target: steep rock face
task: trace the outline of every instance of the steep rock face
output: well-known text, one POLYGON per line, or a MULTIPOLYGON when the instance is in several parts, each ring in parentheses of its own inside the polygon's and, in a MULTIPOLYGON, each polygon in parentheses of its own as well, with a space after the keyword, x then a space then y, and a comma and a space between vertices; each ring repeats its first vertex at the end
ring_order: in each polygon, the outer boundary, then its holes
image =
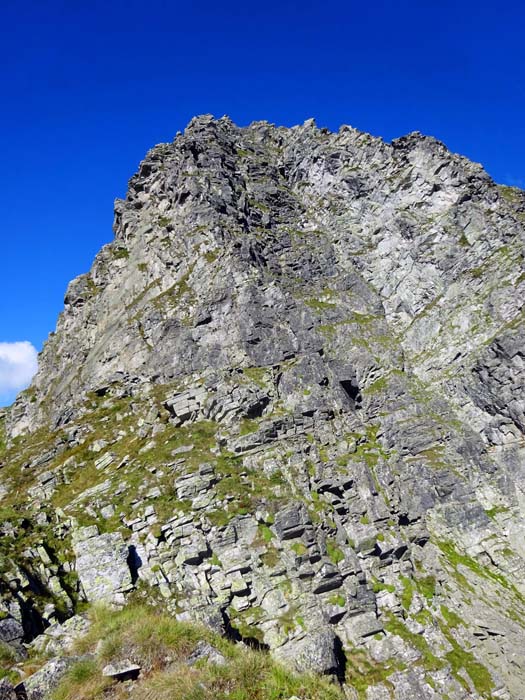
POLYGON ((257 122, 245 128, 206 116, 193 119, 183 135, 150 151, 115 210, 115 240, 100 251, 90 272, 70 283, 57 327, 41 354, 39 374, 6 415, 7 446, 0 471, 7 505, 16 511, 2 526, 21 553, 10 557, 1 581, 6 617, 23 625, 28 640, 54 619, 68 618, 82 599, 123 601, 134 587, 153 600, 158 594, 181 620, 193 616, 269 647, 278 657, 338 675, 357 697, 435 698, 520 697, 525 667, 522 649, 525 561, 522 477, 525 461, 525 366, 523 308, 525 296, 525 192, 495 185, 480 166, 450 152, 438 141, 415 133, 389 144, 345 126, 335 135, 308 122, 291 130, 257 122))

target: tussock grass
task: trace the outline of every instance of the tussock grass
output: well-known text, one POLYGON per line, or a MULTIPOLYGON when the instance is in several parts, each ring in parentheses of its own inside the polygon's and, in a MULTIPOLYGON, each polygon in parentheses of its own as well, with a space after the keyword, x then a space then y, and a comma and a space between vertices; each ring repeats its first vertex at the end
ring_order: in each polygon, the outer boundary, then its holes
POLYGON ((101 698, 110 684, 110 680, 102 675, 95 659, 82 659, 75 663, 71 668, 63 681, 58 687, 53 694, 53 700, 69 700, 75 698, 75 700, 91 700, 94 698, 101 698))
POLYGON ((134 604, 118 612, 99 607, 91 611, 92 624, 87 634, 76 643, 75 653, 86 657, 73 665, 53 695, 53 700, 119 700, 129 696, 129 686, 108 680, 102 676, 102 669, 107 663, 128 659, 141 666, 141 676, 133 685, 133 699, 138 700, 243 700, 286 700, 293 696, 323 700, 341 700, 343 696, 339 686, 328 679, 311 674, 295 674, 272 660, 269 654, 237 645, 198 625, 179 622, 155 608, 134 604), (214 665, 203 660, 192 666, 186 662, 200 640, 207 641, 223 654, 227 662, 223 665, 214 665))
MULTIPOLYGON (((112 611, 102 607, 94 607, 91 612, 92 625, 86 636, 77 643, 77 651, 82 654, 92 652, 96 647, 98 660, 103 665, 122 658, 128 658, 139 664, 146 673, 161 668, 172 661, 186 659, 195 647, 199 639, 206 639, 211 642, 211 635, 204 628, 179 622, 151 607, 136 604, 129 606, 120 611, 112 611)), ((225 643, 220 637, 216 642, 219 646, 224 647, 225 643)), ((220 648, 222 653, 229 650, 220 648)))

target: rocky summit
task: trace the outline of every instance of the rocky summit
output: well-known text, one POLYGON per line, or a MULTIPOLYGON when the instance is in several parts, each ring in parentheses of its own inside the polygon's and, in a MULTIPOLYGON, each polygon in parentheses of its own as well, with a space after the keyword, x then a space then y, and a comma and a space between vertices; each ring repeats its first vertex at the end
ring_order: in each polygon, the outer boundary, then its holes
POLYGON ((344 125, 335 134, 308 121, 290 129, 259 121, 241 129, 225 117, 200 116, 171 142, 153 147, 130 182, 126 198, 115 202, 114 240, 99 252, 90 271, 69 283, 61 315, 40 356, 38 376, 1 418, 0 479, 0 583, 1 697, 66 698, 63 678, 80 695, 77 683, 91 672, 104 680, 104 697, 120 697, 125 687, 137 698, 343 697, 352 700, 525 699, 525 191, 495 184, 481 166, 452 153, 436 139, 413 133, 389 143, 344 125), (145 620, 155 609, 179 628, 210 630, 184 656, 185 680, 202 671, 199 657, 227 675, 233 652, 219 649, 222 635, 282 672, 328 675, 317 691, 283 681, 273 695, 236 694, 204 676, 195 691, 151 691, 152 676, 174 666, 169 654, 150 667, 133 644, 93 645, 101 608, 111 620, 142 610, 145 620))

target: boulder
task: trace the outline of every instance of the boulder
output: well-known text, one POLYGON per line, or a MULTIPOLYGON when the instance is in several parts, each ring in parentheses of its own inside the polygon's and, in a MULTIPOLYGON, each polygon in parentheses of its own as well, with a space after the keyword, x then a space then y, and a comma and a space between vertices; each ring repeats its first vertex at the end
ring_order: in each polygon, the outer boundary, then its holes
POLYGON ((286 664, 291 664, 299 672, 312 672, 330 675, 339 675, 342 670, 340 658, 338 651, 339 641, 334 632, 330 628, 311 633, 297 641, 290 641, 274 652, 275 657, 286 664))
POLYGON ((27 700, 48 700, 51 696, 52 691, 56 688, 71 665, 78 660, 78 657, 61 657, 53 659, 47 663, 35 673, 27 678, 15 687, 17 697, 27 698, 27 700))
POLYGON ((76 557, 76 569, 87 599, 91 602, 103 602, 117 604, 123 604, 125 599, 124 594, 130 591, 133 587, 132 575, 128 563, 129 550, 120 533, 114 532, 90 537, 75 543, 74 550, 76 557))
POLYGON ((24 630, 22 625, 16 620, 12 618, 6 618, 0 621, 0 642, 11 645, 16 646, 20 645, 22 643, 24 636, 24 630))
POLYGON ((294 504, 277 513, 275 517, 275 529, 280 539, 285 540, 300 537, 303 533, 307 525, 311 522, 307 510, 303 504, 294 504))
POLYGON ((140 673, 141 667, 128 659, 114 662, 105 666, 102 671, 102 675, 119 681, 132 680, 137 679, 140 673))

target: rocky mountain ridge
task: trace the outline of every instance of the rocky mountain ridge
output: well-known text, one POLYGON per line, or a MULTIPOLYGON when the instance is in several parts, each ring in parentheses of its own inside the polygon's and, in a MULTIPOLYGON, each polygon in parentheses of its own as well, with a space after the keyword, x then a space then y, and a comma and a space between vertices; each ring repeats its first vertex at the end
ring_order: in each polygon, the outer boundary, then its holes
POLYGON ((76 621, 85 602, 121 605, 134 596, 158 601, 180 620, 195 620, 270 651, 278 659, 339 678, 349 698, 521 698, 525 661, 522 651, 525 559, 522 485, 525 462, 525 365, 523 309, 525 294, 525 192, 494 184, 480 166, 450 152, 437 140, 415 133, 388 143, 345 126, 334 134, 310 121, 290 129, 259 122, 240 129, 227 118, 196 117, 173 142, 152 148, 130 182, 126 199, 115 202, 115 240, 99 252, 90 272, 69 284, 63 312, 40 357, 39 374, 4 416, 6 442, 1 455, 2 559, 0 640, 20 650, 23 642, 47 646, 49 632, 76 621))

